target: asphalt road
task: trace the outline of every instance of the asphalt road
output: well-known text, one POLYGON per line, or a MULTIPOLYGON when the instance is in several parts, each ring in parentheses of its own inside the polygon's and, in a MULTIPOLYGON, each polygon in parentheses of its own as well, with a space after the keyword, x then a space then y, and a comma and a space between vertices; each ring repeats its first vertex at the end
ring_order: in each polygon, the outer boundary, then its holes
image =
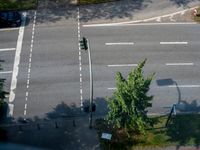
MULTIPOLYGON (((147 58, 147 62, 144 68, 144 74, 146 75, 155 72, 156 74, 151 86, 150 93, 154 95, 153 108, 149 110, 152 113, 164 113, 170 110, 165 107, 171 106, 175 103, 181 102, 181 110, 188 111, 193 111, 191 110, 199 111, 199 92, 200 86, 199 73, 200 75, 199 66, 199 44, 198 39, 200 35, 198 31, 200 27, 197 25, 161 25, 139 26, 129 26, 107 27, 99 27, 83 28, 83 35, 89 38, 91 44, 94 78, 94 93, 95 97, 105 97, 111 95, 115 86, 114 77, 116 72, 119 71, 126 77, 129 71, 135 67, 125 66, 128 65, 134 65, 147 58), (161 42, 177 42, 175 43, 166 43, 162 44, 161 42)), ((87 72, 87 59, 84 54, 83 62, 85 70, 85 75, 87 72)), ((89 94, 86 87, 85 92, 87 96, 89 94)), ((85 82, 87 83, 90 79, 86 78, 85 82)))
MULTIPOLYGON (((80 30, 80 36, 86 36, 90 41, 93 65, 94 85, 94 100, 97 105, 97 114, 106 112, 106 106, 105 97, 112 95, 115 87, 114 75, 118 70, 126 77, 129 71, 141 61, 147 58, 147 62, 144 68, 144 74, 156 73, 150 89, 150 94, 154 95, 153 106, 149 111, 151 113, 164 113, 169 112, 170 108, 165 108, 181 101, 180 110, 189 112, 194 111, 199 112, 199 96, 200 82, 199 77, 200 73, 199 68, 199 44, 198 39, 200 35, 198 31, 200 27, 196 24, 168 25, 138 25, 102 27, 83 27, 81 23, 80 30)), ((17 87, 15 91, 15 97, 14 101, 10 103, 14 106, 12 115, 15 119, 24 118, 54 118, 62 116, 70 116, 80 112, 81 102, 85 103, 89 98, 89 78, 88 55, 87 50, 80 53, 78 45, 78 25, 77 20, 62 20, 55 22, 48 23, 34 22, 34 11, 28 15, 28 23, 25 27, 22 47, 20 57, 19 71, 17 77, 17 87)), ((12 80, 12 70, 15 59, 15 50, 0 51, 1 59, 5 60, 2 66, 7 73, 1 73, 1 76, 6 78, 6 89, 9 90, 12 80)), ((18 42, 19 34, 19 29, 7 31, 1 31, 0 40, 1 38, 0 49, 11 48, 15 48, 18 42)))

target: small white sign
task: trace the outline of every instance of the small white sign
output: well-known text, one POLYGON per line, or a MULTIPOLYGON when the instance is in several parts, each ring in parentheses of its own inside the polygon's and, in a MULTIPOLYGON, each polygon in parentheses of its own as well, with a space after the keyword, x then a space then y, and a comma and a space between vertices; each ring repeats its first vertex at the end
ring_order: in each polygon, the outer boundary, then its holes
POLYGON ((104 133, 103 132, 101 138, 104 139, 111 140, 112 134, 104 133))

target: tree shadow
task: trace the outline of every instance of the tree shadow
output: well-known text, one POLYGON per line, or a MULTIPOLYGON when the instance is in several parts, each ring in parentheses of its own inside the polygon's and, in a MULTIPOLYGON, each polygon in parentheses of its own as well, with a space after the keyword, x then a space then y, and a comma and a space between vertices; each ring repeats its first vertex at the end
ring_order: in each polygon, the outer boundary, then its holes
POLYGON ((131 19, 135 16, 133 16, 134 12, 136 12, 145 8, 153 1, 149 0, 120 0, 122 1, 117 1, 109 3, 100 4, 87 6, 82 6, 80 10, 81 17, 81 21, 84 22, 86 22, 98 19, 112 20, 115 19, 127 18, 131 19), (102 9, 103 7, 103 11, 102 9))
POLYGON ((180 115, 173 118, 172 122, 167 129, 167 134, 169 137, 169 141, 174 142, 178 144, 177 148, 178 150, 180 146, 188 145, 188 142, 191 146, 193 142, 198 149, 200 145, 200 116, 196 114, 191 114, 189 115, 180 115))
POLYGON ((179 6, 184 6, 185 7, 186 6, 191 2, 197 1, 195 0, 169 0, 171 1, 175 4, 179 6))
MULTIPOLYGON (((80 21, 85 22, 92 21, 98 19, 104 19, 108 20, 124 18, 124 17, 129 18, 133 18, 133 13, 143 9, 147 7, 152 1, 150 0, 123 0, 119 1, 120 0, 112 2, 90 5, 85 5, 79 6, 80 10, 80 21)), ((53 23, 59 21, 63 19, 77 19, 77 6, 73 5, 70 4, 70 0, 56 0, 58 1, 52 0, 39 0, 38 5, 37 19, 37 23, 53 23)))
MULTIPOLYGON (((94 102, 96 108, 94 112, 93 111, 93 115, 95 115, 97 117, 105 117, 108 111, 107 102, 105 99, 105 98, 100 97, 96 97, 93 101, 93 104, 94 102)), ((85 108, 89 108, 90 102, 90 100, 86 99, 85 101, 84 99, 83 107, 85 108)))
MULTIPOLYGON (((67 105, 66 103, 62 102, 55 107, 51 112, 46 113, 44 117, 37 116, 24 118, 22 117, 16 118, 8 117, 6 122, 1 122, 0 127, 2 129, 2 133, 6 130, 6 137, 0 140, 8 143, 17 144, 29 147, 34 147, 51 149, 60 150, 68 149, 72 149, 76 148, 78 150, 98 149, 98 137, 95 129, 89 129, 89 114, 82 111, 80 107, 76 106, 75 104, 67 105)), ((97 105, 97 109, 105 106, 103 98, 98 98, 94 100, 97 105)), ((101 110, 96 113, 95 111, 93 121, 98 117, 98 115, 102 115, 101 110)))

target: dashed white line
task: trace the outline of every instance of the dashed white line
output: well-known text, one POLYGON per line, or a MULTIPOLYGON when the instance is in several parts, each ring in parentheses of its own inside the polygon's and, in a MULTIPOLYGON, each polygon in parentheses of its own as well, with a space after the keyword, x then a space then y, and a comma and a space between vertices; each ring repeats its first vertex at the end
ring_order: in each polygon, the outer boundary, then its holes
POLYGON ((160 42, 161 45, 183 45, 181 44, 185 45, 189 43, 188 42, 160 42))
POLYGON ((27 109, 27 105, 26 103, 24 109, 27 109))
POLYGON ((178 88, 176 87, 183 88, 200 88, 200 85, 171 85, 167 87, 172 88, 178 88))
MULTIPOLYGON (((82 94, 83 96, 82 85, 82 63, 81 52, 80 43, 78 44, 79 54, 79 68, 80 76, 79 74, 80 82, 80 104, 82 108, 83 105, 83 98, 82 94)), ((78 30, 78 41, 80 41, 81 34, 80 27, 80 10, 78 6, 77 10, 77 14, 78 28, 77 26, 78 30)))
POLYGON ((22 43, 24 34, 25 23, 26 19, 26 14, 25 12, 22 18, 22 22, 19 30, 18 40, 17 43, 15 56, 13 68, 13 71, 11 83, 10 93, 9 102, 13 102, 15 98, 15 91, 17 84, 17 78, 19 69, 20 57, 22 47, 22 43))
POLYGON ((112 88, 108 88, 108 90, 116 90, 118 88, 113 87, 112 88))
POLYGON ((109 67, 130 67, 134 66, 137 67, 139 65, 137 64, 117 64, 113 65, 106 65, 109 67))
POLYGON ((190 66, 194 65, 194 63, 166 63, 166 66, 190 66))
POLYGON ((3 48, 5 49, 0 49, 0 51, 13 51, 17 49, 15 48, 3 48))
POLYGON ((134 43, 132 42, 120 42, 116 43, 106 43, 104 44, 108 46, 117 45, 134 45, 134 43))
MULTIPOLYGON (((166 86, 161 86, 163 87, 167 88, 165 87, 170 88, 178 88, 176 87, 181 88, 200 88, 200 85, 170 85, 166 86)), ((110 90, 115 90, 118 88, 114 87, 111 87, 106 89, 110 90)), ((159 88, 160 88, 160 87, 159 86, 159 88)))
POLYGON ((11 71, 4 71, 0 72, 0 74, 8 74, 13 72, 11 71))
POLYGON ((26 116, 27 112, 27 104, 29 93, 30 78, 31 70, 32 55, 34 41, 35 33, 35 29, 36 17, 37 13, 35 10, 34 17, 34 18, 32 30, 32 36, 30 49, 29 58, 28 69, 27 80, 27 84, 26 89, 27 87, 25 99, 26 101, 24 108, 24 116, 26 116))
POLYGON ((26 115, 26 108, 24 111, 24 115, 26 115))

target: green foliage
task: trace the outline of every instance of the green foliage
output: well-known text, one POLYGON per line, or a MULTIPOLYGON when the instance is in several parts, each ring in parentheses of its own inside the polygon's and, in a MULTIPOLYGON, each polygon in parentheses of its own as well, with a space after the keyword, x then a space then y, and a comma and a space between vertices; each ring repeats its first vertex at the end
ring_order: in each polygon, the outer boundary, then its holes
POLYGON ((20 10, 35 9, 37 6, 37 0, 0 0, 0 11, 13 10, 20 10))
MULTIPOLYGON (((8 94, 8 92, 4 91, 3 87, 4 89, 4 83, 5 79, 0 78, 0 108, 2 106, 5 98, 6 94, 8 94)), ((1 65, 0 66, 0 70, 2 70, 1 65)))
POLYGON ((109 112, 107 116, 107 120, 117 128, 122 128, 128 131, 128 132, 141 133, 145 134, 145 127, 150 123, 150 119, 147 116, 147 112, 146 108, 151 106, 151 102, 153 98, 153 96, 148 96, 148 94, 147 94, 149 90, 150 84, 154 75, 154 74, 151 75, 146 78, 143 76, 143 72, 142 70, 145 64, 146 60, 146 59, 140 63, 139 64, 137 68, 132 70, 129 74, 127 78, 127 80, 123 78, 122 74, 119 71, 116 75, 116 85, 117 89, 116 90, 111 98, 108 98, 108 104, 109 112))

